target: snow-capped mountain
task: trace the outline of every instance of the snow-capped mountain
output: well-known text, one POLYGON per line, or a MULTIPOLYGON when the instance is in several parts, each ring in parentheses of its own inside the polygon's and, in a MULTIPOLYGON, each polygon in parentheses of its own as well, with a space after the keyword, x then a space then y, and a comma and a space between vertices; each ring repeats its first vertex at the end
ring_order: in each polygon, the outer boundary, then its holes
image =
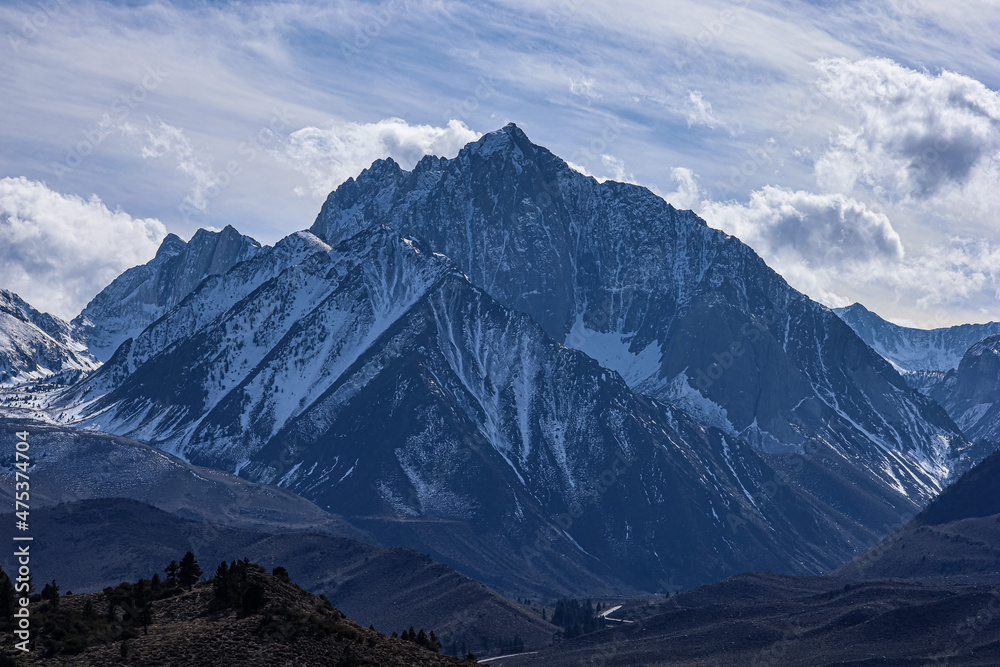
MULTIPOLYGON (((52 412, 74 424, 138 438, 199 463, 291 489, 389 542, 417 548, 503 589, 599 591, 608 581, 653 590, 710 581, 747 568, 814 574, 836 566, 930 499, 969 458, 969 444, 937 403, 914 391, 833 313, 794 291, 743 244, 636 186, 597 182, 574 171, 511 125, 468 146, 453 160, 425 157, 411 173, 382 160, 332 193, 314 226, 268 248, 254 247, 225 271, 192 273, 185 295, 155 301, 163 311, 89 378, 58 396, 52 412)), ((122 294, 159 294, 140 280, 159 281, 163 270, 135 268, 122 294)), ((116 322, 110 298, 103 318, 116 322)))
POLYGON ((76 424, 141 438, 196 463, 233 471, 250 479, 278 484, 344 516, 384 541, 414 547, 496 586, 584 592, 604 589, 606 580, 652 590, 714 580, 748 567, 817 573, 843 562, 903 512, 914 511, 932 478, 910 479, 890 460, 881 462, 902 479, 899 489, 825 450, 807 458, 766 454, 716 428, 705 428, 684 411, 633 392, 621 378, 582 353, 559 344, 528 316, 500 305, 432 249, 376 224, 331 248, 304 231, 201 283, 185 300, 116 353, 101 370, 60 397, 60 411, 80 406, 76 424), (814 489, 789 482, 799 476, 813 480, 814 489))
POLYGON ((971 346, 962 358, 957 369, 950 371, 930 387, 930 395, 937 400, 946 408, 969 439, 977 441, 990 441, 1000 444, 1000 334, 983 339, 971 346))
POLYGON ((11 291, 0 289, 0 386, 8 386, 26 382, 43 380, 57 374, 64 374, 67 380, 80 373, 93 370, 100 364, 87 350, 86 346, 74 338, 71 326, 59 318, 36 310, 11 291))
MULTIPOLYGON (((834 310, 870 347, 903 371, 947 371, 956 369, 966 352, 971 346, 987 337, 1000 334, 1000 321, 981 324, 965 324, 951 327, 928 330, 904 327, 888 322, 859 303, 850 306, 834 310)), ((920 386, 921 379, 925 374, 916 373, 915 382, 920 386)))
POLYGON ((465 147, 454 160, 426 157, 407 173, 391 160, 381 160, 330 194, 311 231, 332 245, 373 224, 386 224, 450 257, 476 284, 506 306, 528 314, 559 342, 584 351, 644 395, 685 406, 732 436, 743 437, 765 452, 800 452, 817 443, 830 444, 844 457, 862 461, 873 455, 873 474, 886 475, 884 457, 906 468, 901 478, 920 480, 924 501, 934 495, 964 461, 963 448, 968 446, 944 411, 915 391, 832 312, 795 291, 744 243, 710 227, 690 211, 678 211, 643 187, 586 178, 544 148, 532 144, 513 123, 465 147))
POLYGON ((179 302, 207 276, 221 274, 234 265, 252 256, 261 246, 254 239, 240 234, 230 225, 218 232, 199 230, 188 243, 171 233, 164 239, 154 259, 146 264, 127 270, 93 299, 72 323, 77 338, 85 340, 91 353, 102 361, 107 361, 122 342, 135 336, 179 302))

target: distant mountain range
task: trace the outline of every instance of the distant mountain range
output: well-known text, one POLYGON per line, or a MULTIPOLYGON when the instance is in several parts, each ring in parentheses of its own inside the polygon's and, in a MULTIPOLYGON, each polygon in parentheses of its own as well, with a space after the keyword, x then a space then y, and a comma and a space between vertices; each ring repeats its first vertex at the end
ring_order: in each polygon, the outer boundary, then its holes
POLYGON ((261 246, 256 241, 240 234, 230 225, 220 232, 198 231, 188 243, 171 233, 161 243, 154 259, 146 264, 127 270, 94 298, 72 322, 74 335, 85 342, 90 352, 103 362, 108 360, 122 342, 137 335, 178 303, 208 276, 222 274, 236 264, 252 256, 261 246))
POLYGON ((950 327, 928 330, 905 327, 888 322, 859 303, 834 310, 869 346, 900 369, 907 371, 948 371, 957 369, 965 353, 971 346, 988 337, 1000 335, 1000 322, 991 322, 983 324, 966 324, 950 327))

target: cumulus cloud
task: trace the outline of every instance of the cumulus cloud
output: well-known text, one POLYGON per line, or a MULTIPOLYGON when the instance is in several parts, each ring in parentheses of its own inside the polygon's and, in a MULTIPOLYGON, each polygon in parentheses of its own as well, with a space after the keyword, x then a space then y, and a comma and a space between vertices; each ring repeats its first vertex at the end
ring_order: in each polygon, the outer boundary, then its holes
POLYGON ((816 176, 821 187, 830 191, 850 192, 859 185, 891 200, 921 201, 944 198, 985 213, 995 205, 995 194, 1000 186, 1000 95, 974 79, 946 70, 935 76, 903 67, 891 60, 874 58, 855 61, 828 58, 815 64, 824 75, 819 84, 822 92, 854 115, 854 122, 832 135, 829 149, 816 160, 816 176))
POLYGON ((847 306, 853 301, 842 293, 853 286, 850 276, 867 276, 897 269, 904 258, 904 248, 898 234, 884 214, 870 209, 864 203, 840 194, 823 194, 767 186, 752 193, 748 203, 703 201, 699 212, 711 225, 737 237, 749 245, 774 269, 796 288, 831 307, 847 306))
POLYGON ((900 237, 884 214, 871 210, 864 203, 839 194, 819 194, 768 186, 752 193, 749 204, 705 202, 701 211, 714 225, 744 240, 765 257, 790 259, 807 264, 834 266, 876 262, 897 262, 903 259, 904 252, 900 237))
POLYGON ((671 170, 671 178, 677 185, 676 190, 662 195, 665 200, 676 208, 694 210, 698 209, 702 193, 697 181, 697 175, 689 168, 678 167, 671 170))
POLYGON ((275 156, 306 175, 311 193, 315 196, 325 196, 348 178, 355 176, 377 159, 391 156, 405 168, 411 168, 423 155, 432 154, 445 157, 452 157, 466 144, 483 136, 457 120, 450 120, 445 127, 426 125, 411 125, 400 118, 391 118, 372 123, 335 122, 324 128, 306 127, 292 133, 275 156))
POLYGON ((18 177, 0 179, 0 285, 17 293, 36 308, 68 319, 76 315, 92 297, 125 269, 150 260, 167 232, 159 220, 134 218, 119 210, 110 210, 96 195, 87 199, 55 192, 42 183, 18 177))
POLYGON ((814 193, 768 186, 752 193, 748 203, 702 201, 699 213, 713 226, 741 238, 794 287, 831 307, 845 306, 859 299, 869 305, 895 304, 897 311, 929 326, 944 326, 952 323, 943 308, 953 313, 962 313, 970 322, 996 319, 996 312, 982 306, 1000 299, 1000 243, 980 238, 949 237, 942 243, 906 248, 887 216, 844 194, 814 193))

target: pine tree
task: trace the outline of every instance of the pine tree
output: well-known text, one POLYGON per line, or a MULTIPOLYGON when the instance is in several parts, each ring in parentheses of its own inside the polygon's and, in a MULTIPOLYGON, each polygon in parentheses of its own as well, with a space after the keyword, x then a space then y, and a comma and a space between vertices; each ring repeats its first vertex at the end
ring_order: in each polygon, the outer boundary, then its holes
POLYGON ((224 604, 229 603, 229 583, 230 573, 229 568, 226 562, 222 561, 218 567, 212 582, 215 596, 224 604))
POLYGON ((53 582, 45 584, 41 595, 43 600, 47 600, 52 601, 56 604, 58 604, 59 594, 59 588, 55 580, 51 580, 53 582))
POLYGON ((186 585, 190 591, 193 587, 193 584, 199 580, 202 574, 202 571, 197 562, 193 553, 188 550, 181 561, 178 574, 181 585, 186 585))
POLYGON ((167 581, 168 585, 176 585, 177 581, 177 574, 180 568, 176 560, 172 560, 168 566, 164 568, 164 571, 167 575, 167 581))

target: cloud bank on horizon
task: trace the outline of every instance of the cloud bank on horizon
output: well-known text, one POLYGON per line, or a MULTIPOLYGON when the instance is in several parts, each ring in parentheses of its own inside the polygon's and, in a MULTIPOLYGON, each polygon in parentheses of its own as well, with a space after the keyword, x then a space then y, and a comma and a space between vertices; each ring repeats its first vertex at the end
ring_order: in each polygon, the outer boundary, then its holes
POLYGON ((994 35, 1000 34, 1000 6, 986 1, 856 0, 832 6, 807 0, 622 2, 494 0, 486 4, 435 0, 195 2, 191 1, 49 0, 0 6, 0 50, 6 69, 0 84, 0 285, 14 290, 37 307, 68 318, 121 269, 150 259, 167 229, 187 238, 199 227, 233 226, 267 244, 310 223, 328 191, 384 156, 410 167, 426 152, 451 157, 467 142, 513 119, 537 142, 593 176, 640 183, 746 242, 798 289, 833 307, 859 301, 892 320, 928 327, 1000 318, 1000 61, 994 35))

